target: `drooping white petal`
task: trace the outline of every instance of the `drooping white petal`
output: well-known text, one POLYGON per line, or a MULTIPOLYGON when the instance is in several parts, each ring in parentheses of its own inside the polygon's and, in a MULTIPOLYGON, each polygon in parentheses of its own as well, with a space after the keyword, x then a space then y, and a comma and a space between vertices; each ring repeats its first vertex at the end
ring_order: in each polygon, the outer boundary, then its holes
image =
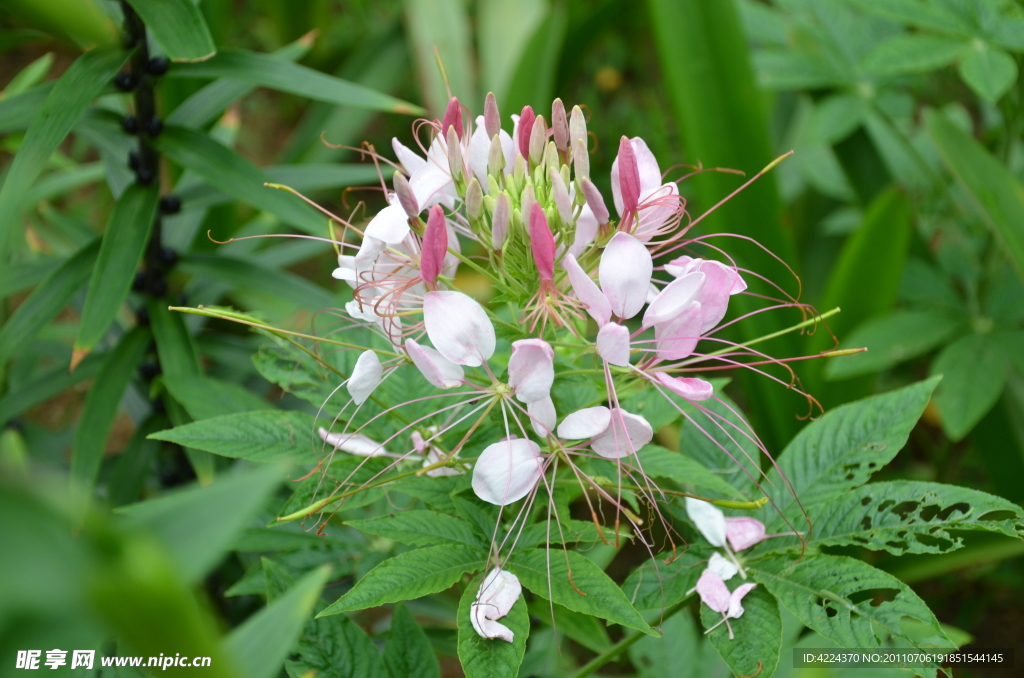
POLYGON ((414 364, 431 384, 439 388, 446 389, 461 385, 464 381, 464 373, 462 367, 448 360, 436 350, 428 346, 423 346, 411 339, 406 339, 405 348, 414 364))
POLYGON ((374 312, 372 303, 361 303, 357 300, 353 300, 345 303, 345 309, 352 318, 374 323, 380 320, 380 317, 374 312))
POLYGON ((395 195, 389 196, 389 205, 376 214, 365 229, 365 235, 381 240, 388 244, 395 245, 402 242, 410 232, 408 216, 395 195))
POLYGON ((611 412, 607 407, 597 406, 578 410, 566 416, 557 428, 557 437, 567 440, 578 440, 589 439, 602 434, 611 424, 611 412))
POLYGON ((721 613, 726 613, 730 606, 730 593, 724 582, 715 572, 708 568, 702 572, 697 584, 696 589, 703 603, 714 611, 721 613))
POLYGON ((548 398, 554 378, 554 350, 545 340, 532 338, 512 342, 512 354, 508 364, 509 384, 514 390, 516 398, 525 404, 548 398))
POLYGON ((473 471, 472 486, 475 494, 483 501, 497 505, 506 505, 516 501, 527 495, 538 482, 543 472, 543 459, 540 455, 540 447, 534 442, 527 439, 511 439, 488 445, 477 460, 473 471))
POLYGON ((726 536, 734 551, 742 551, 764 540, 766 536, 766 528, 762 522, 752 517, 731 517, 726 519, 726 536))
POLYGON ((685 276, 678 278, 661 290, 645 311, 642 322, 644 328, 671 321, 698 296, 705 282, 704 273, 694 272, 685 276))
POLYGON ((392 147, 398 160, 403 166, 407 174, 412 174, 427 162, 420 156, 401 143, 397 138, 392 138, 392 147))
POLYGON ((457 291, 431 291, 424 296, 424 322, 427 333, 432 343, 443 356, 454 363, 469 366, 480 366, 494 354, 496 339, 494 329, 483 307, 469 296, 457 291))
POLYGON ((513 642, 514 636, 513 632, 503 625, 494 621, 507 615, 521 595, 521 585, 516 575, 496 567, 485 578, 479 589, 471 610, 471 623, 480 636, 490 639, 499 638, 508 642, 513 642))
POLYGON ((357 405, 362 404, 369 396, 381 381, 383 369, 378 356, 373 350, 367 350, 360 354, 347 385, 347 390, 357 405))
POLYGON ((553 401, 549 396, 545 398, 531 402, 527 406, 527 411, 530 417, 530 422, 533 429, 536 434, 543 438, 547 437, 555 428, 556 418, 556 410, 553 401))
POLYGON ((500 622, 488 619, 482 616, 482 612, 474 607, 471 613, 471 621, 475 631, 482 637, 486 639, 500 639, 510 643, 514 641, 514 632, 500 622))
POLYGON ((664 386, 674 393, 690 401, 702 401, 711 398, 713 394, 713 386, 710 382, 697 378, 673 377, 664 372, 655 372, 654 375, 660 384, 664 386))
POLYGON ((596 343, 599 355, 607 362, 618 366, 628 366, 630 362, 630 334, 628 328, 616 323, 608 323, 601 327, 596 338, 596 343))
POLYGON ((599 326, 607 325, 611 315, 611 305, 608 299, 596 284, 577 262, 574 254, 568 254, 564 259, 564 267, 567 272, 572 287, 577 297, 586 307, 588 312, 597 322, 599 326))
POLYGON ((707 567, 718 575, 723 581, 727 581, 733 577, 738 571, 737 565, 716 551, 712 555, 709 560, 707 567))
POLYGON ((386 244, 383 240, 370 236, 365 236, 354 258, 356 274, 357 285, 364 281, 360 276, 361 273, 372 269, 380 254, 384 249, 386 244))
POLYGON ((738 618, 742 616, 744 612, 741 602, 744 596, 751 590, 758 585, 754 583, 746 583, 741 585, 734 590, 730 596, 729 605, 726 615, 731 618, 738 618))
POLYGON ((358 456, 392 456, 381 444, 361 434, 346 434, 332 433, 320 426, 318 433, 321 439, 336 449, 358 456))
POLYGON ((351 255, 338 255, 338 267, 332 273, 333 278, 346 281, 350 287, 356 287, 356 270, 355 257, 351 255))
POLYGON ((725 517, 722 511, 710 503, 690 497, 685 497, 685 503, 687 514, 697 528, 710 544, 717 547, 724 546, 726 539, 727 529, 725 517))
POLYGON ((653 430, 650 424, 641 416, 632 414, 618 408, 610 410, 610 424, 606 430, 592 440, 590 444, 592 449, 600 456, 613 459, 626 457, 637 452, 653 439, 653 430))
POLYGON ((663 360, 680 360, 691 355, 700 338, 701 320, 701 304, 694 300, 686 307, 671 321, 655 325, 655 344, 658 357, 663 360))
POLYGON ((601 289, 611 305, 612 312, 620 318, 627 319, 636 315, 645 303, 653 269, 652 257, 646 247, 637 239, 625 233, 619 232, 611 240, 602 254, 599 269, 601 289))

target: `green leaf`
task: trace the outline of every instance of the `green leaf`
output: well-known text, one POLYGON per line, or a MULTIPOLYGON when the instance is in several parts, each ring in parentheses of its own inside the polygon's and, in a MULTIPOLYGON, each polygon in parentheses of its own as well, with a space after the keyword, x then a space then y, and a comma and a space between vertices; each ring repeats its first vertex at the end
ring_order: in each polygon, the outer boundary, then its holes
POLYGON ((507 614, 498 621, 513 633, 513 643, 497 639, 486 639, 477 634, 471 623, 472 606, 476 600, 483 576, 475 578, 467 587, 460 600, 456 621, 458 628, 458 655, 466 678, 516 678, 525 653, 527 639, 530 632, 530 621, 526 603, 522 594, 507 614))
POLYGON ((325 407, 333 401, 340 408, 344 403, 345 398, 336 391, 337 382, 333 379, 338 376, 323 367, 310 356, 289 345, 282 344, 277 345, 265 344, 252 357, 252 361, 258 372, 268 381, 279 386, 285 391, 312 404, 316 407, 325 407))
MULTIPOLYGON (((118 457, 107 484, 108 499, 111 506, 117 507, 134 502, 138 499, 152 468, 152 463, 161 445, 159 441, 147 439, 150 434, 166 427, 165 418, 157 413, 148 417, 136 430, 128 444, 118 457)), ((76 373, 82 369, 81 365, 76 369, 76 373)))
POLYGON ((28 128, 38 114, 56 82, 48 82, 36 86, 15 96, 3 97, 0 101, 0 134, 28 128))
POLYGON ((0 427, 24 412, 88 379, 94 377, 98 372, 106 355, 95 355, 85 358, 73 372, 69 373, 66 365, 61 364, 39 375, 9 391, 0 399, 0 427))
MULTIPOLYGON (((542 0, 484 0, 479 3, 477 36, 482 89, 495 93, 498 102, 512 110, 521 110, 506 95, 516 73, 517 66, 524 60, 528 46, 537 29, 542 25, 548 13, 547 3, 542 0)), ((549 62, 557 66, 557 58, 549 62)))
POLYGON ((231 414, 267 409, 269 405, 266 401, 240 385, 206 376, 196 376, 177 374, 163 375, 162 382, 175 400, 182 405, 193 420, 199 420, 231 414))
MULTIPOLYGON (((900 451, 927 404, 939 380, 933 378, 901 389, 837 407, 803 429, 778 458, 778 468, 772 468, 763 487, 780 513, 790 519, 798 530, 803 528, 804 521, 793 493, 805 508, 832 500, 865 483, 872 474, 882 468, 900 451), (780 470, 788 482, 784 483, 779 476, 780 470)), ((765 522, 774 527, 783 526, 785 522, 777 518, 765 522)))
POLYGON ((992 335, 971 334, 957 340, 940 352, 930 369, 931 375, 942 375, 943 379, 935 394, 935 404, 939 411, 944 432, 953 441, 960 441, 993 406, 1002 392, 1008 375, 1009 360, 1001 342, 992 335))
POLYGON ((37 85, 45 78, 53 64, 55 56, 53 52, 48 52, 32 62, 17 73, 9 82, 2 92, 4 98, 16 96, 37 85))
MULTIPOLYGON (((742 598, 744 613, 740 618, 728 620, 735 637, 731 638, 727 626, 723 624, 707 635, 711 644, 737 676, 765 675, 770 676, 774 674, 779 662, 782 639, 782 623, 777 600, 762 586, 756 586, 742 598)), ((722 620, 721 614, 702 604, 700 608, 701 621, 705 628, 710 628, 722 620)))
POLYGON ((532 616, 552 625, 559 633, 575 641, 590 650, 599 653, 610 648, 612 644, 605 625, 596 617, 576 612, 550 602, 536 598, 528 603, 528 610, 532 616))
POLYGON ((326 234, 327 217, 321 214, 298 198, 280 190, 264 186, 269 179, 260 169, 237 153, 200 132, 181 127, 167 126, 159 136, 151 141, 155 147, 176 163, 193 171, 210 184, 242 201, 267 212, 308 233, 319 236, 326 234))
POLYGON ((695 409, 681 429, 679 446, 683 455, 694 459, 708 470, 736 489, 733 494, 723 493, 727 496, 745 498, 758 491, 755 484, 760 478, 760 465, 764 455, 757 445, 753 429, 743 416, 741 408, 716 387, 717 400, 704 401, 703 406, 710 414, 695 409))
POLYGON ((440 669, 438 663, 426 634, 415 621, 405 605, 400 603, 394 609, 391 619, 391 625, 388 639, 384 649, 383 662, 391 678, 440 678, 440 669))
POLYGON ((505 567, 518 577, 522 585, 537 595, 577 612, 598 617, 617 624, 653 635, 657 635, 630 603, 623 591, 595 564, 576 551, 549 549, 514 552, 505 567))
POLYGON ((485 566, 486 553, 483 549, 456 545, 427 547, 403 553, 382 562, 358 580, 353 588, 320 613, 319 617, 409 600, 448 589, 465 573, 477 571, 485 566))
POLYGON ((211 484, 203 487, 195 486, 155 499, 125 506, 118 510, 125 525, 132 529, 143 529, 155 533, 165 545, 183 578, 192 582, 199 581, 217 565, 234 544, 238 536, 260 512, 284 476, 284 467, 274 465, 222 474, 211 484))
POLYGON ((644 636, 629 648, 629 657, 640 678, 703 678, 714 675, 723 676, 720 666, 710 667, 705 655, 715 655, 708 643, 699 642, 700 632, 690 610, 684 609, 664 620, 661 626, 663 636, 659 638, 644 636))
POLYGON ((183 321, 180 313, 170 311, 163 300, 152 299, 147 305, 162 372, 167 375, 200 376, 199 360, 191 337, 183 321))
POLYGON ((443 513, 425 510, 409 510, 365 520, 348 520, 345 524, 366 533, 383 537, 402 543, 417 545, 433 545, 458 544, 475 547, 483 548, 484 544, 465 521, 443 513))
POLYGON ((1012 56, 1001 50, 987 47, 973 50, 961 61, 959 71, 962 79, 977 95, 991 103, 996 103, 1012 86, 1016 80, 1018 73, 1017 65, 1012 56))
POLYGON ((239 674, 251 678, 270 678, 279 675, 282 664, 294 646, 330 575, 331 567, 325 565, 308 574, 286 593, 272 602, 265 608, 248 619, 225 639, 224 647, 239 669, 239 674))
POLYGON ((146 28, 163 48, 169 58, 178 61, 189 61, 207 59, 216 53, 216 46, 197 3, 187 0, 127 0, 145 24, 146 28))
POLYGON ((851 94, 833 94, 823 99, 815 104, 813 115, 810 122, 812 138, 819 143, 829 145, 842 141, 861 125, 864 115, 864 104, 861 98, 851 94))
POLYGON ((71 477, 90 487, 95 481, 113 422, 119 410, 124 393, 146 353, 151 339, 149 331, 144 328, 135 328, 123 337, 117 346, 107 354, 94 382, 88 392, 75 434, 70 470, 71 477))
POLYGON ((845 648, 872 648, 892 647, 877 636, 876 627, 888 632, 901 645, 921 649, 951 647, 933 614, 924 602, 907 586, 892 576, 858 560, 842 556, 816 555, 797 560, 785 557, 768 558, 748 565, 748 572, 806 625, 845 648), (914 639, 903 625, 909 621, 918 622, 929 636, 920 639, 920 627, 915 624, 914 639))
POLYGON ((253 262, 218 254, 191 253, 182 256, 179 265, 181 269, 189 274, 226 283, 232 287, 250 293, 255 292, 278 298, 298 307, 318 310, 339 305, 337 299, 322 287, 302 277, 289 272, 260 265, 253 262))
POLYGON ((290 675, 297 676, 315 675, 319 678, 385 678, 385 671, 375 644, 359 626, 345 615, 336 615, 330 617, 311 620, 297 647, 298 659, 287 660, 286 665, 290 675))
POLYGON ((266 410, 231 414, 197 421, 154 434, 150 437, 227 457, 240 458, 259 463, 266 463, 290 460, 300 463, 316 463, 320 444, 314 441, 315 431, 315 420, 311 415, 298 411, 266 410))
MULTIPOLYGON (((876 550, 885 550, 895 555, 910 553, 943 553, 962 548, 963 540, 955 531, 976 530, 999 533, 1013 537, 1024 538, 1024 509, 1002 498, 972 489, 935 483, 907 481, 869 483, 832 500, 808 508, 814 527, 808 546, 854 545, 876 550)), ((772 551, 783 549, 800 550, 800 543, 794 538, 777 538, 762 543, 772 551)))
MULTIPOLYGON (((67 259, 41 282, 0 328, 0 365, 4 364, 17 353, 19 349, 60 312, 88 277, 96 260, 100 245, 98 239, 83 247, 67 259)), ((11 182, 10 175, 7 183, 11 182)))
MULTIPOLYGON (((518 62, 510 62, 516 65, 514 75, 503 98, 497 98, 502 106, 515 110, 521 110, 524 105, 531 104, 539 113, 543 113, 555 95, 556 82, 568 25, 568 13, 565 3, 552 3, 542 23, 537 27, 518 62)), ((522 6, 522 2, 511 2, 504 0, 505 4, 514 7, 517 13, 522 6)), ((506 32, 510 24, 505 23, 506 32)))
POLYGON ((689 596, 706 564, 707 556, 698 555, 691 549, 680 554, 669 562, 667 557, 663 560, 650 559, 633 571, 622 585, 622 589, 630 602, 639 610, 663 610, 684 600, 689 596))
POLYGON ((1024 190, 1019 182, 1002 163, 970 136, 959 129, 940 113, 932 111, 926 113, 925 120, 930 133, 946 165, 979 206, 983 217, 1001 240, 1015 267, 1019 277, 1024 281, 1024 190))
POLYGON ((336 105, 414 115, 424 114, 423 109, 367 87, 343 80, 298 64, 276 55, 233 49, 224 49, 206 61, 178 66, 170 70, 168 76, 178 78, 226 78, 256 86, 261 86, 336 105))
POLYGON ((646 476, 668 478, 682 485, 690 485, 711 490, 736 499, 745 499, 745 496, 734 487, 700 463, 692 458, 656 445, 647 445, 638 452, 639 467, 646 476))
POLYGON ((923 33, 897 35, 880 43, 862 59, 861 66, 872 74, 881 77, 900 75, 925 73, 945 67, 952 63, 971 47, 969 43, 958 39, 923 33))
POLYGON ((90 352, 105 334, 127 296, 146 247, 156 214, 159 193, 156 187, 144 187, 133 183, 118 199, 110 215, 90 282, 75 344, 76 355, 90 352))
POLYGON ((765 88, 771 90, 782 90, 821 89, 838 86, 844 84, 842 76, 836 73, 824 60, 805 53, 795 52, 791 50, 785 51, 770 49, 756 51, 753 56, 753 63, 758 75, 758 81, 765 88))
POLYGON ((928 0, 850 0, 853 4, 866 11, 874 13, 893 21, 945 33, 968 36, 972 35, 973 27, 965 15, 953 9, 952 4, 943 2, 932 2, 928 0))
POLYGON ((52 155, 90 103, 113 78, 130 56, 130 52, 117 48, 98 48, 85 53, 68 68, 50 91, 38 114, 34 116, 18 152, 14 158, 0 192, 0 251, 9 251, 20 223, 19 216, 24 196, 43 170, 52 155))
POLYGON ((445 83, 442 78, 435 54, 435 50, 443 63, 452 94, 465 103, 483 101, 477 96, 473 73, 473 60, 469 20, 464 3, 459 0, 405 0, 403 3, 408 31, 412 43, 421 89, 430 117, 441 117, 448 103, 445 83))
POLYGON ((924 354, 943 343, 964 326, 964 319, 937 310, 897 311, 890 315, 870 320, 845 336, 841 344, 843 348, 867 347, 866 352, 830 359, 825 369, 825 379, 836 380, 878 372, 924 354))

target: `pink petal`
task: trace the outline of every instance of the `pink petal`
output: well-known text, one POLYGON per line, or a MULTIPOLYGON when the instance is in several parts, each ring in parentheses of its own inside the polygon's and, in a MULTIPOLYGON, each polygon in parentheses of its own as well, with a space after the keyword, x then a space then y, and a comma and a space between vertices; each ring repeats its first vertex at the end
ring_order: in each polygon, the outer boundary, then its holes
POLYGON ((657 160, 644 140, 639 137, 634 137, 630 141, 636 162, 641 193, 649 193, 662 185, 662 175, 657 160))
POLYGON ((457 97, 451 97, 446 108, 442 121, 441 127, 442 133, 447 134, 449 127, 454 127, 458 138, 461 139, 464 132, 463 127, 462 110, 457 97))
POLYGON ((640 200, 639 223, 635 227, 633 233, 637 238, 645 242, 651 239, 662 225, 678 212, 680 203, 678 188, 676 184, 671 182, 657 187, 651 191, 642 192, 640 200))
POLYGON ((606 361, 614 365, 625 366, 630 365, 630 333, 627 327, 614 323, 608 323, 599 330, 596 341, 599 355, 606 361))
POLYGON ((551 346, 544 340, 533 338, 512 342, 512 354, 508 362, 509 384, 515 391, 516 398, 525 404, 548 398, 554 377, 554 352, 551 346))
POLYGON ((720 509, 707 502, 690 497, 685 497, 685 503, 687 514, 696 527, 712 546, 722 547, 726 540, 727 528, 724 515, 720 509))
POLYGON ((715 327, 722 319, 726 313, 733 286, 738 275, 734 270, 716 261, 705 261, 700 266, 700 270, 706 277, 706 281, 697 298, 701 303, 703 310, 702 334, 715 327))
MULTIPOLYGON (((379 212, 374 216, 365 229, 365 235, 381 240, 388 244, 399 244, 409 233, 410 229, 406 212, 395 196, 393 202, 379 212)), ((393 198, 389 196, 389 203, 393 198)))
POLYGON ((694 258, 689 256, 681 256, 665 264, 664 269, 666 272, 675 277, 680 277, 686 274, 699 269, 699 263, 704 260, 694 258))
POLYGON ((637 239, 625 233, 619 232, 611 240, 602 254, 599 270, 601 289, 610 303, 612 312, 620 318, 627 319, 636 315, 644 305, 653 270, 652 258, 646 247, 637 239))
POLYGON ((426 162, 423 158, 402 144, 397 138, 393 138, 392 143, 393 149, 398 160, 402 165, 408 175, 410 175, 423 166, 426 162))
POLYGON ((751 590, 758 585, 754 583, 745 583, 734 590, 730 596, 728 608, 727 612, 727 616, 731 618, 738 618, 742 616, 744 612, 741 602, 742 598, 751 590))
POLYGON ((431 291, 424 296, 424 322, 427 333, 434 346, 442 355, 453 363, 469 366, 480 366, 494 354, 496 339, 494 329, 484 309, 474 300, 459 291, 431 291))
POLYGON ((644 314, 642 325, 645 328, 670 321, 692 302, 696 299, 705 283, 705 277, 703 273, 695 272, 678 278, 662 289, 648 307, 644 314))
POLYGON ((611 422, 611 412, 607 407, 599 406, 578 410, 565 417, 557 429, 557 436, 565 440, 578 440, 589 439, 599 435, 609 427, 611 422))
POLYGON ((535 201, 531 207, 529 218, 529 228, 532 251, 535 263, 542 281, 553 281, 555 249, 555 243, 543 207, 535 201))
POLYGON ((475 494, 483 501, 497 505, 506 505, 524 497, 535 487, 543 472, 543 459, 540 455, 540 448, 535 442, 525 439, 513 439, 491 444, 483 451, 477 460, 473 471, 472 486, 475 494))
POLYGON ((553 401, 549 396, 545 398, 528 403, 527 407, 527 411, 530 417, 530 423, 535 433, 542 438, 546 438, 555 429, 556 417, 556 410, 553 401))
MULTIPOLYGON (((567 252, 575 258, 579 256, 595 239, 598 231, 599 225, 597 220, 588 204, 584 204, 576 221, 574 240, 567 252)), ((564 260, 561 267, 565 268, 564 260)))
POLYGON ((432 287, 435 283, 437 275, 441 273, 448 247, 448 232, 443 210, 440 205, 434 205, 430 210, 423 238, 420 271, 422 280, 432 287))
POLYGON ((352 374, 347 384, 347 390, 357 405, 362 404, 370 395, 380 382, 383 370, 377 354, 370 349, 360 354, 357 360, 352 374))
POLYGON ((756 544, 765 539, 766 531, 765 525, 760 521, 751 517, 732 517, 726 519, 727 530, 726 535, 728 540, 734 551, 742 551, 756 544))
POLYGON ((616 408, 611 410, 610 415, 611 423, 605 431, 591 440, 590 447, 599 455, 603 457, 613 459, 626 457, 637 452, 653 439, 653 430, 649 423, 642 417, 616 408))
POLYGON ((663 360, 679 360, 690 356, 700 338, 701 320, 701 306, 699 302, 694 301, 681 312, 671 321, 663 324, 655 325, 656 350, 659 358, 663 360))
POLYGON ((711 398, 713 394, 713 384, 698 378, 693 378, 673 377, 664 372, 655 372, 654 375, 657 379, 659 383, 674 393, 690 401, 702 401, 711 398))
POLYGON ((733 577, 738 571, 736 564, 724 557, 716 551, 712 555, 708 562, 707 569, 709 569, 719 576, 723 581, 727 581, 733 577))
POLYGON ((421 346, 411 338, 405 340, 405 349, 414 364, 431 384, 439 388, 446 389, 459 386, 464 383, 464 373, 462 367, 448 360, 436 350, 428 346, 421 346))
POLYGON ((636 212, 641 193, 640 177, 636 155, 632 144, 628 138, 623 136, 620 141, 618 154, 613 164, 613 173, 618 173, 620 198, 622 205, 621 213, 636 212))
POLYGON ((564 260, 564 266, 569 278, 572 287, 577 297, 586 307, 589 314, 601 325, 607 324, 611 315, 611 305, 608 299, 584 270, 579 265, 574 255, 568 253, 564 260))
POLYGON ((525 160, 529 158, 529 143, 536 116, 531 106, 525 106, 522 110, 516 126, 517 138, 515 139, 519 152, 525 160))
POLYGON ((344 434, 332 433, 320 426, 318 433, 322 440, 336 449, 358 456, 372 457, 392 455, 379 443, 361 434, 344 434))
POLYGON ((715 572, 710 569, 705 569, 702 573, 696 585, 696 589, 703 603, 708 605, 712 610, 720 613, 724 613, 729 609, 730 603, 730 593, 724 582, 715 572))

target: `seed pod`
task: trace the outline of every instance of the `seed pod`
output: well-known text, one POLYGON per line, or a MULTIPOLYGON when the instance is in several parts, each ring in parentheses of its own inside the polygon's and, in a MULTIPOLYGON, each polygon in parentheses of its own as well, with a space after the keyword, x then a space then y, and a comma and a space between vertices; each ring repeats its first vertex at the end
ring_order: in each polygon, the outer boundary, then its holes
POLYGON ((552 106, 552 127, 555 144, 558 150, 563 152, 567 149, 569 141, 569 127, 564 106, 561 99, 555 99, 552 106))
POLYGON ((580 184, 587 203, 599 224, 603 225, 609 222, 609 213, 604 200, 597 187, 591 182, 589 178, 585 178, 581 180, 580 184))
POLYGON ((502 192, 498 194, 493 212, 491 238, 492 248, 496 250, 501 250, 507 236, 509 223, 511 216, 511 201, 507 193, 502 192))
POLYGON ((488 138, 492 138, 500 132, 500 115, 495 96, 492 91, 486 95, 484 113, 485 128, 488 138))
POLYGON ((413 191, 408 181, 402 172, 396 171, 393 178, 393 186, 401 205, 409 218, 415 218, 419 213, 418 203, 413 191))

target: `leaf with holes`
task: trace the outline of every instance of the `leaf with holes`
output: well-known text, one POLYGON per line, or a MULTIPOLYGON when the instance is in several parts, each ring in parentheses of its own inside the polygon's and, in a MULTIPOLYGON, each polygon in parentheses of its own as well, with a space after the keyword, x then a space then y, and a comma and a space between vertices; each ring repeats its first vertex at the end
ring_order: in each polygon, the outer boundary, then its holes
MULTIPOLYGON (((709 641, 737 676, 773 675, 778 665, 782 640, 782 624, 777 601, 763 586, 756 586, 742 598, 744 613, 740 618, 728 620, 735 637, 731 637, 727 624, 722 624, 708 634, 709 641)), ((702 624, 708 629, 722 621, 721 614, 702 604, 700 610, 702 624)))
MULTIPOLYGON (((748 563, 747 571, 806 625, 845 648, 875 648, 890 647, 887 638, 879 638, 878 630, 885 630, 899 646, 907 646, 925 651, 953 647, 942 631, 934 615, 920 597, 898 579, 861 561, 843 556, 817 555, 795 561, 789 557, 775 557, 748 563)), ((936 668, 933 664, 929 669, 933 674, 936 668)))

